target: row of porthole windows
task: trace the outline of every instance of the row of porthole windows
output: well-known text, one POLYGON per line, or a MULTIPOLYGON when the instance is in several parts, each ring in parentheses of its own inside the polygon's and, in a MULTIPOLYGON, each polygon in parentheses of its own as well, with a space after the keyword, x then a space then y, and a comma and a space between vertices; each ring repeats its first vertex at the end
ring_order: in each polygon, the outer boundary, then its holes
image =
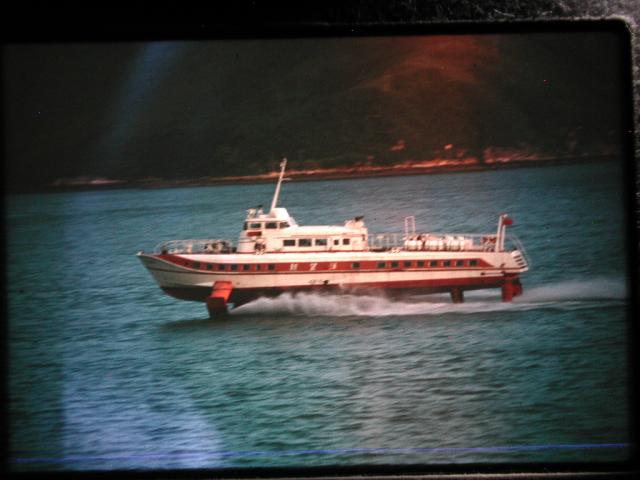
MULTIPOLYGON (((247 271, 251 270, 251 264, 245 264, 241 265, 235 264, 231 264, 227 265, 223 264, 218 264, 216 269, 214 264, 204 264, 204 268, 202 265, 200 262, 193 262, 191 266, 195 269, 205 268, 206 270, 231 271, 239 271, 237 270, 247 271)), ((259 264, 255 264, 255 270, 260 271, 264 268, 265 270, 272 271, 276 269, 275 264, 269 264, 265 265, 259 264)), ((188 266, 187 262, 184 264, 188 266)))
MULTIPOLYGON (((328 242, 328 239, 324 238, 311 239, 307 238, 303 238, 299 239, 287 239, 283 240, 283 247, 293 247, 297 245, 299 247, 311 247, 312 245, 317 246, 327 246, 328 242)), ((350 238, 342 238, 342 245, 350 245, 350 238)), ((333 245, 335 246, 340 245, 340 239, 333 239, 333 245)))
MULTIPOLYGON (((415 262, 416 268, 433 267, 448 267, 452 266, 459 267, 465 266, 465 261, 467 266, 474 267, 478 265, 477 260, 473 259, 471 260, 458 260, 454 261, 448 260, 438 260, 424 261, 420 260, 415 262)), ((404 268, 410 268, 414 266, 412 261, 394 261, 390 262, 377 262, 377 269, 388 268, 399 268, 401 262, 404 268)), ((217 271, 239 271, 237 270, 247 271, 251 270, 251 264, 244 264, 240 265, 234 264, 227 265, 223 264, 217 264, 217 271)), ((259 264, 255 264, 255 271, 261 271, 264 265, 265 270, 272 271, 276 269, 275 264, 269 264, 265 265, 259 264)), ((361 268, 361 262, 352 262, 352 269, 357 269, 361 268)), ((199 262, 194 262, 191 267, 195 269, 200 269, 203 265, 199 262)), ((214 264, 204 264, 205 270, 214 270, 214 264)), ((184 265, 189 265, 186 261, 184 265)))
MULTIPOLYGON (((474 267, 478 265, 477 260, 473 259, 474 260, 458 260, 454 261, 450 260, 446 260, 416 261, 416 268, 422 268, 426 266, 431 267, 448 267, 453 266, 460 267, 465 266, 465 262, 467 262, 467 266, 474 267)), ((392 268, 399 268, 401 262, 397 261, 390 262, 377 262, 377 268, 381 269, 389 267, 392 268)), ((408 268, 413 267, 413 261, 403 261, 402 263, 403 267, 408 268)), ((359 263, 354 263, 352 268, 359 268, 359 263)))

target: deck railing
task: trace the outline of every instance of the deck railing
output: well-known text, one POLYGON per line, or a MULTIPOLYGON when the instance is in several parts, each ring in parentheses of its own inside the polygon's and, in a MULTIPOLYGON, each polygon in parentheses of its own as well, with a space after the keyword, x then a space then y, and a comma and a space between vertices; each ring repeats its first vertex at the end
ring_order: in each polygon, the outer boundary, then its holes
POLYGON ((521 253, 525 260, 528 266, 531 267, 532 263, 529 256, 526 251, 519 238, 514 235, 505 235, 505 249, 507 249, 507 246, 510 247, 509 250, 517 250, 521 253))
MULTIPOLYGON (((369 249, 376 250, 433 251, 495 251, 496 234, 444 234, 436 233, 405 235, 398 233, 381 233, 377 234, 370 234, 368 238, 369 249)), ((519 240, 514 235, 506 235, 505 240, 505 251, 519 250, 525 253, 519 240)))
POLYGON ((234 251, 231 241, 222 239, 188 239, 186 240, 173 240, 161 243, 154 248, 154 253, 183 254, 206 254, 231 253, 234 251))
MULTIPOLYGON (((368 245, 370 250, 379 251, 487 251, 495 251, 496 234, 441 234, 437 233, 405 235, 400 233, 379 233, 368 235, 368 245)), ((223 239, 189 239, 187 240, 174 240, 163 242, 154 248, 154 253, 175 254, 210 254, 233 253, 235 249, 231 241, 223 239)), ((505 235, 505 252, 516 250, 521 252, 530 265, 530 261, 519 239, 513 235, 505 235)))

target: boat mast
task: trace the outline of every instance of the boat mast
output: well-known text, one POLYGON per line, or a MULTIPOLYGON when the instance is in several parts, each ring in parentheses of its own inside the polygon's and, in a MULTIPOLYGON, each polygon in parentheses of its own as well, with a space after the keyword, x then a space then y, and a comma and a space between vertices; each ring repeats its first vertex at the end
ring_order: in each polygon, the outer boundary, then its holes
POLYGON ((507 214, 501 214, 499 218, 498 226, 496 236, 496 242, 494 250, 496 252, 500 252, 504 251, 504 247, 506 232, 506 227, 513 224, 513 219, 509 218, 507 214))
POLYGON ((280 164, 281 170, 278 181, 270 209, 271 212, 276 208, 281 186, 283 179, 287 161, 286 157, 285 157, 280 164))

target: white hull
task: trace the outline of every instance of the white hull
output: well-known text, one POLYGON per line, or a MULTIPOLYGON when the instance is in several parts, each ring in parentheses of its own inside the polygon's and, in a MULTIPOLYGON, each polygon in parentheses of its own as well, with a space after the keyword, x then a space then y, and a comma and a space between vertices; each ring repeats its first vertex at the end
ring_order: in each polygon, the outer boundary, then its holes
POLYGON ((507 278, 513 278, 528 269, 518 252, 410 252, 403 251, 395 253, 365 252, 343 252, 308 254, 266 254, 262 255, 232 254, 209 255, 205 254, 183 255, 139 254, 140 259, 164 290, 178 298, 200 301, 205 301, 215 282, 229 282, 233 285, 234 297, 241 300, 245 297, 249 299, 265 294, 277 294, 283 291, 322 287, 327 288, 356 289, 360 288, 407 289, 419 289, 435 291, 446 291, 452 288, 470 289, 498 287, 507 278))

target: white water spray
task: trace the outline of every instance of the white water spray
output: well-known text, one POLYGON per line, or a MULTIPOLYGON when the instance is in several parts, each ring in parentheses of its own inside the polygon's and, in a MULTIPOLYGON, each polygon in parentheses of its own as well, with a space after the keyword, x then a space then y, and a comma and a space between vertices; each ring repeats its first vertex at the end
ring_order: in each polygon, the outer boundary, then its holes
POLYGON ((589 280, 576 280, 560 282, 543 286, 526 288, 523 295, 515 298, 513 302, 501 303, 499 290, 470 291, 465 293, 466 303, 452 304, 448 294, 421 295, 400 300, 395 300, 382 296, 342 294, 302 293, 294 295, 286 293, 276 298, 262 298, 233 310, 233 315, 264 315, 281 314, 298 316, 334 316, 338 317, 357 316, 391 316, 440 315, 449 313, 470 314, 482 312, 523 311, 547 308, 572 310, 590 308, 598 308, 622 304, 627 296, 625 284, 621 279, 594 278, 589 280))

